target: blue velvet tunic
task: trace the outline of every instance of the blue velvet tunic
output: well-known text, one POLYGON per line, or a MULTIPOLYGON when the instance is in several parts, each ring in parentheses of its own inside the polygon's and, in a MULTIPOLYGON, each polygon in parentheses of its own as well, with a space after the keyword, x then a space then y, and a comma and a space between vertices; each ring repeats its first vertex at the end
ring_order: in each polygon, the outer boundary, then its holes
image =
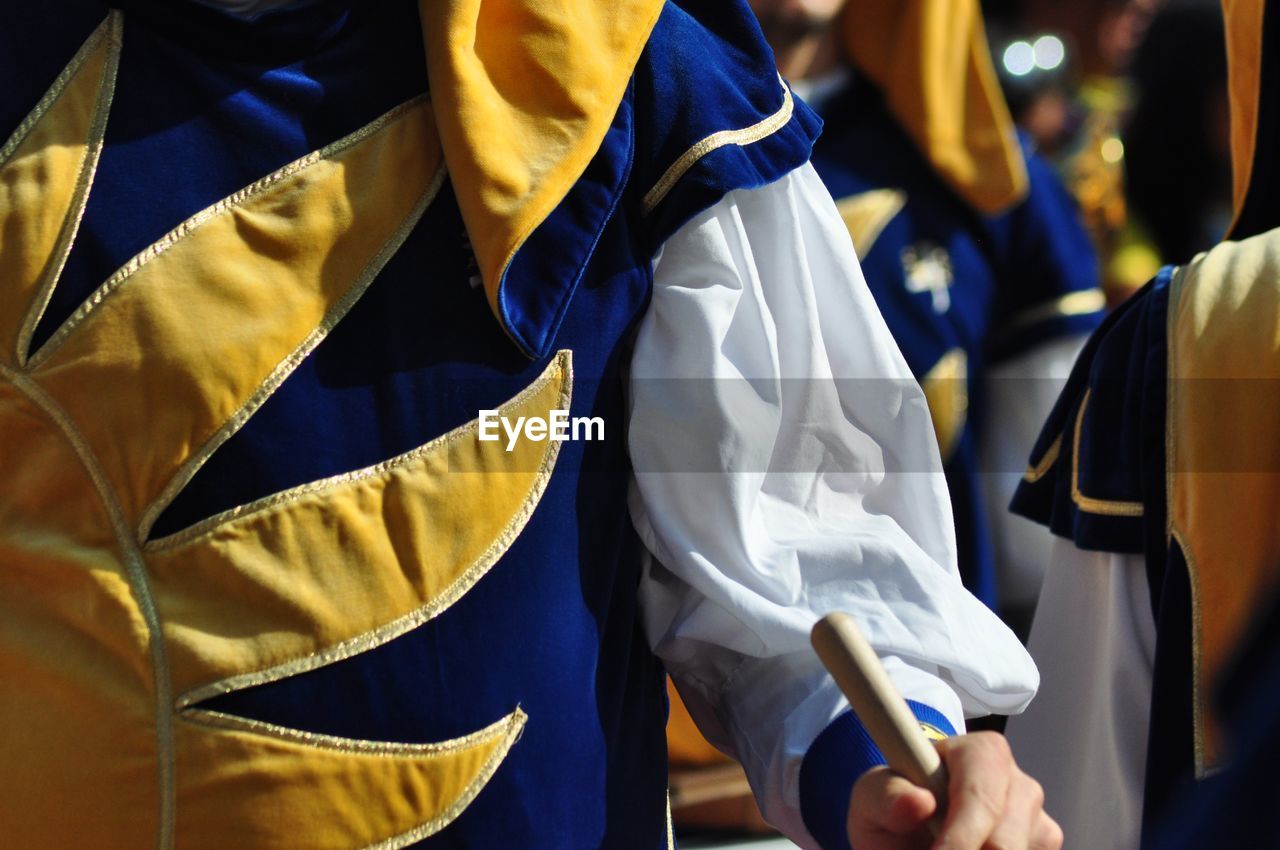
MULTIPOLYGON (((441 616, 375 649, 298 676, 214 698, 205 707, 310 732, 378 741, 431 742, 466 735, 521 707, 529 718, 522 737, 487 786, 455 822, 420 844, 429 848, 654 850, 667 846, 664 674, 639 629, 636 595, 642 549, 628 519, 624 377, 630 335, 648 303, 653 253, 676 228, 731 190, 770 183, 806 161, 820 122, 799 103, 784 126, 750 147, 731 146, 698 160, 660 203, 647 209, 642 197, 679 157, 712 132, 752 125, 777 112, 785 97, 768 51, 744 6, 729 15, 721 2, 668 4, 601 147, 582 179, 518 253, 507 273, 504 330, 478 286, 465 228, 448 182, 401 246, 348 314, 237 433, 221 446, 159 518, 154 538, 275 492, 387 460, 475 418, 529 386, 560 349, 573 352, 572 415, 603 417, 604 440, 565 442, 544 495, 522 533, 483 579, 441 616)), ((314 0, 245 21, 181 0, 124 0, 123 49, 101 159, 78 236, 31 345, 37 348, 115 269, 192 214, 428 90, 417 6, 408 0, 314 0)), ((14 130, 109 9, 97 0, 62 0, 11 9, 0 35, 0 133, 14 130)))

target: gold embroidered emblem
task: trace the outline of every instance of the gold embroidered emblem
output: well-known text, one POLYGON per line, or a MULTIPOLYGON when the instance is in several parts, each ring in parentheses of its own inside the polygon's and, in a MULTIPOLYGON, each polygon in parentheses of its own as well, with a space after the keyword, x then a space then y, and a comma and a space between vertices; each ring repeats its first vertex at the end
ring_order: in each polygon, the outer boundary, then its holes
POLYGON ((930 294, 934 311, 939 314, 944 314, 949 310, 951 302, 949 290, 954 278, 949 253, 943 248, 926 241, 903 249, 901 257, 905 278, 905 285, 908 292, 930 294))

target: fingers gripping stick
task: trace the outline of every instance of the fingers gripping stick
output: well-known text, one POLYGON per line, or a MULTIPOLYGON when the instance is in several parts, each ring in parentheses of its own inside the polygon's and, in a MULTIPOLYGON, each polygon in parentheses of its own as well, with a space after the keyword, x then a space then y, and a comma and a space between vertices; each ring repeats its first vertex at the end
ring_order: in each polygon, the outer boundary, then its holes
POLYGON ((818 621, 811 632, 811 641, 818 655, 849 701, 854 711, 873 741, 884 755, 890 768, 916 785, 932 791, 937 801, 938 809, 930 825, 939 824, 946 805, 948 776, 939 754, 923 732, 918 721, 894 686, 879 659, 851 616, 834 611, 818 621))

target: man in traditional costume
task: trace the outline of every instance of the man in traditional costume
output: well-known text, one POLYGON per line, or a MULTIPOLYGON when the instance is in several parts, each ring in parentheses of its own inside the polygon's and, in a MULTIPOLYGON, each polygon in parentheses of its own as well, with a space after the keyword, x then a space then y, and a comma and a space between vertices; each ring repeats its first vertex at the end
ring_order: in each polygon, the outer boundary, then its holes
POLYGON ((1275 165, 1277 88, 1280 83, 1280 11, 1274 3, 1225 1, 1236 217, 1228 240, 1181 267, 1167 267, 1091 338, 1040 438, 1013 508, 1059 534, 1030 643, 1046 681, 1032 713, 1008 725, 1015 752, 1043 776, 1051 807, 1078 848, 1160 846, 1155 826, 1180 813, 1178 791, 1187 781, 1203 779, 1231 762, 1213 693, 1259 607, 1280 585, 1280 403, 1280 238, 1275 165))
POLYGON ((773 0, 752 0, 783 73, 825 121, 811 163, 837 201, 876 303, 928 399, 945 466, 956 523, 961 574, 976 596, 1025 628, 1038 591, 1048 535, 1004 511, 1018 478, 985 473, 1017 470, 1055 396, 1083 340, 1098 323, 1104 303, 1095 256, 1075 203, 1047 164, 1018 139, 996 80, 977 0, 813 0, 799 4, 773 0))
MULTIPOLYGON (((871 849, 919 842, 936 800, 888 773, 806 644, 815 617, 836 607, 856 614, 923 723, 943 735, 962 731, 964 714, 1019 711, 1036 689, 1036 671, 1011 634, 960 585, 945 488, 923 397, 879 317, 832 204, 807 160, 819 123, 781 81, 747 9, 723 3, 343 0, 291 3, 59 0, 10 10, 0 38, 0 330, 0 828, 4 846, 27 850, 473 848, 656 850, 671 844, 666 812, 663 665, 700 701, 701 718, 745 763, 767 816, 808 848, 833 830, 871 849), (548 440, 547 424, 560 416, 604 422, 595 439, 548 440), (483 439, 481 415, 514 424, 513 439, 483 439)), ((1034 785, 990 736, 941 742, 955 784, 944 839, 953 847, 1058 845, 1034 785)))

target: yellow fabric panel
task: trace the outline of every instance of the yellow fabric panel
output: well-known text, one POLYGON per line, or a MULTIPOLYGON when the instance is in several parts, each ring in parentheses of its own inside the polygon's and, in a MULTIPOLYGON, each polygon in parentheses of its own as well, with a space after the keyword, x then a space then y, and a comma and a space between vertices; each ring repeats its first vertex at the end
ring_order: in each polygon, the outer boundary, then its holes
MULTIPOLYGON (((521 439, 509 453, 505 441, 479 441, 475 420, 416 450, 380 465, 274 496, 147 547, 154 592, 165 629, 178 703, 185 706, 213 694, 280 678, 370 649, 436 616, 469 590, 507 549, 534 510, 555 464, 559 442, 521 439)), ((498 410, 505 416, 548 416, 552 409, 568 409, 571 390, 571 357, 562 351, 532 386, 498 410)))
POLYGON ((852 238, 856 255, 861 261, 865 259, 884 228, 905 206, 907 199, 906 192, 896 189, 876 189, 845 197, 836 202, 837 208, 852 238))
MULTIPOLYGON (((210 727, 208 713, 178 713, 177 698, 200 684, 214 691, 298 672, 378 644, 448 607, 492 565, 523 527, 550 475, 557 443, 479 444, 470 425, 387 463, 271 497, 144 548, 150 523, 217 447, 235 431, 345 314, 417 221, 445 177, 428 102, 412 101, 355 134, 282 169, 192 218, 123 267, 26 363, 19 351, 51 292, 85 201, 110 101, 122 19, 115 13, 71 63, 0 158, 0 232, 21 235, 0 244, 0 467, 7 476, 0 526, 0 750, 4 842, 24 847, 93 847, 97 850, 215 846, 310 847, 400 847, 437 829, 460 811, 501 762, 525 718, 518 709, 497 726, 460 740, 431 745, 335 745, 283 729, 210 727)), ((568 407, 571 363, 567 351, 506 412, 568 407)))
POLYGON ((488 781, 520 734, 526 718, 518 709, 491 726, 464 738, 438 744, 410 745, 357 741, 310 734, 211 712, 189 711, 177 725, 176 738, 180 754, 176 850, 224 850, 246 846, 247 837, 260 850, 390 850, 406 846, 438 831, 458 816, 488 781))
POLYGON ((120 50, 121 14, 113 12, 85 43, 38 104, 0 150, 0 254, 4 260, 4 284, 0 294, 0 362, 23 364, 31 333, 69 251, 87 196, 99 153, 120 50))
POLYGON ((136 257, 109 279, 31 359, 32 377, 60 400, 97 456, 126 517, 144 539, 149 524, 217 445, 230 436, 349 308, 403 239, 437 186, 440 156, 428 106, 415 100, 329 147, 294 163, 193 217, 136 257))
POLYGON ((500 318, 498 283, 518 247, 568 193, 600 146, 616 112, 639 57, 663 6, 662 0, 616 0, 607 4, 588 0, 419 0, 430 82, 441 139, 453 184, 491 306, 500 318))
POLYGON ((146 626, 138 612, 109 521, 79 457, 50 423, 45 412, 16 388, 12 371, 0 366, 0 468, 4 474, 5 496, 0 508, 0 772, 0 845, 16 848, 94 848, 98 850, 135 850, 155 845, 159 810, 155 708, 146 626), (85 824, 93 824, 94 835, 85 835, 85 824))
POLYGON ((1233 174, 1233 199, 1236 218, 1240 215, 1251 178, 1256 145, 1260 106, 1263 35, 1264 0, 1222 0, 1228 59, 1228 86, 1233 174))
POLYGON ((670 708, 667 726, 667 741, 669 761, 674 766, 702 766, 728 763, 732 761, 708 742, 698 729, 682 699, 673 684, 668 678, 667 687, 670 708))
POLYGON ((843 23, 844 47, 849 58, 885 95, 887 106, 940 175, 963 198, 981 212, 994 213, 1013 205, 1026 194, 1027 180, 1024 160, 991 61, 978 0, 850 0, 845 9, 843 23))
POLYGON ((1218 675, 1235 650, 1256 603, 1280 583, 1280 405, 1275 398, 1280 382, 1280 229, 1244 241, 1220 245, 1175 274, 1169 307, 1168 481, 1171 533, 1181 546, 1189 565, 1193 599, 1198 771, 1215 767, 1222 753, 1211 697, 1218 675))
POLYGON ((944 461, 949 460, 957 445, 966 423, 969 404, 967 377, 967 356, 962 349, 957 348, 947 351, 921 380, 921 386, 926 398, 941 456, 944 461))

